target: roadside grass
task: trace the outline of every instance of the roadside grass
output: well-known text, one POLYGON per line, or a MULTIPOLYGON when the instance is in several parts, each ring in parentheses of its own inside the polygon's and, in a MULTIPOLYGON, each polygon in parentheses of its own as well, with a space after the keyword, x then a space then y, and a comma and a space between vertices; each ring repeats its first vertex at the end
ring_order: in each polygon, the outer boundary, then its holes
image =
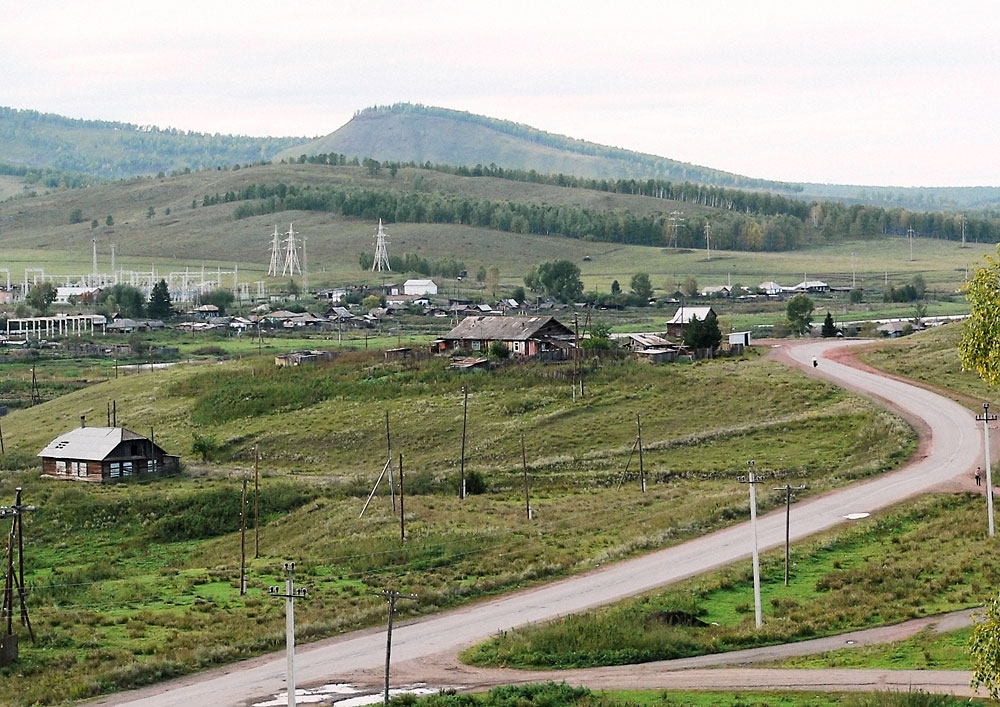
POLYGON ((793 565, 790 587, 783 587, 783 551, 769 552, 762 556, 762 601, 766 620, 762 629, 754 629, 751 573, 748 561, 619 604, 503 633, 463 653, 463 659, 474 664, 534 668, 564 668, 647 662, 768 645, 890 623, 920 616, 975 606, 995 587, 1000 576, 995 568, 977 559, 996 550, 996 541, 985 538, 981 528, 981 498, 970 494, 950 495, 937 494, 912 501, 855 524, 824 533, 792 549, 793 565))
POLYGON ((905 693, 879 692, 863 694, 835 693, 736 691, 653 691, 619 690, 599 691, 551 683, 499 687, 482 694, 457 694, 452 691, 423 698, 404 695, 391 698, 389 704, 394 707, 551 707, 557 706, 592 707, 882 707, 957 707, 961 705, 986 705, 989 701, 931 694, 915 691, 905 693))
POLYGON ((859 357, 862 361, 880 369, 920 382, 937 389, 944 389, 965 398, 964 403, 981 411, 982 401, 995 399, 996 391, 982 381, 974 371, 963 371, 958 356, 958 344, 962 337, 963 323, 953 323, 926 330, 905 338, 882 341, 860 353, 859 357))
POLYGON ((938 633, 926 629, 909 638, 889 643, 856 647, 806 656, 793 657, 776 663, 779 667, 810 669, 841 668, 861 668, 895 670, 901 669, 954 670, 968 670, 973 662, 967 646, 971 633, 971 627, 950 632, 938 633))

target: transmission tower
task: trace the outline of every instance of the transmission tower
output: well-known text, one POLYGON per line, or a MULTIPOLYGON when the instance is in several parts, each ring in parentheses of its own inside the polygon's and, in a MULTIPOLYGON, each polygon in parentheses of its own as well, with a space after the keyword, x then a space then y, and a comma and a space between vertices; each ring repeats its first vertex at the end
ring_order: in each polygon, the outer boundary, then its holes
POLYGON ((286 245, 285 254, 285 262, 282 271, 282 275, 288 274, 294 276, 297 270, 301 276, 302 270, 299 263, 298 252, 298 248, 295 237, 297 234, 293 229, 293 223, 290 223, 289 231, 286 234, 287 238, 283 241, 286 245))
POLYGON ((672 225, 672 233, 673 247, 676 251, 678 247, 678 232, 679 226, 685 222, 682 211, 675 210, 671 212, 668 220, 672 225))
POLYGON ((387 247, 388 243, 387 236, 383 229, 382 220, 379 219, 378 229, 375 238, 375 253, 372 271, 391 271, 387 247))
POLYGON ((275 226, 270 248, 271 254, 268 276, 272 276, 277 277, 282 267, 282 260, 280 238, 278 231, 277 224, 275 226))

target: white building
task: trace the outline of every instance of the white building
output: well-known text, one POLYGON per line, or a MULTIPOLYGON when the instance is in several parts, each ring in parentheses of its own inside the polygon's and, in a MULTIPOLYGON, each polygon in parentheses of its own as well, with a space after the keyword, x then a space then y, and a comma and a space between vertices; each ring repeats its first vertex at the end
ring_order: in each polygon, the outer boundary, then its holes
POLYGON ((408 295, 419 295, 423 296, 430 295, 435 295, 439 292, 437 286, 432 280, 414 279, 404 281, 403 290, 403 294, 408 295))

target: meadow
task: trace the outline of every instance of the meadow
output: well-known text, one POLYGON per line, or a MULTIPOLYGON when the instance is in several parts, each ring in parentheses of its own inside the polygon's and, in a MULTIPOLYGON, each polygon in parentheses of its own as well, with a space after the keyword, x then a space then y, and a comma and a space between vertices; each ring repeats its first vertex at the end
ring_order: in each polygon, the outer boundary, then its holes
MULTIPOLYGON (((343 353, 327 366, 276 369, 270 360, 252 357, 107 380, 3 417, 5 448, 0 498, 7 498, 18 485, 38 510, 26 519, 29 606, 39 643, 22 640, 22 661, 0 672, 0 682, 26 704, 49 704, 122 689, 281 648, 284 607, 267 597, 265 587, 280 582, 282 561, 294 558, 310 599, 297 608, 297 634, 302 642, 380 623, 385 609, 375 592, 389 586, 417 593, 422 599, 404 611, 422 614, 561 576, 677 542, 746 518, 745 490, 733 481, 749 457, 815 493, 899 466, 915 446, 908 427, 863 399, 754 355, 699 364, 655 367, 610 360, 586 373, 587 396, 573 403, 569 365, 506 367, 485 375, 462 376, 438 360, 388 361, 378 352, 343 353), (177 478, 100 487, 38 479, 36 452, 56 434, 78 424, 81 413, 101 424, 109 400, 116 401, 119 423, 143 432, 152 426, 158 443, 183 455, 188 471, 177 478), (252 470, 252 445, 260 444, 262 497, 259 558, 249 533, 248 593, 238 593, 240 481, 252 470), (399 523, 384 485, 363 518, 357 517, 386 457, 384 419, 390 413, 394 455, 403 454, 407 541, 401 543, 399 523), (478 493, 456 500, 464 384, 470 389, 466 470, 478 493), (639 492, 635 461, 622 489, 616 489, 636 434, 635 414, 641 416, 649 491, 639 492), (525 523, 520 436, 525 433, 533 520, 525 523), (216 444, 206 464, 189 454, 194 433, 211 436, 216 444)), ((761 509, 774 508, 782 499, 763 495, 761 509)))
MULTIPOLYGON (((741 563, 618 604, 547 623, 508 631, 463 653, 463 658, 473 664, 537 668, 588 667, 671 659, 793 641, 977 606, 992 592, 1000 579, 996 568, 980 559, 997 551, 997 540, 986 537, 980 497, 972 494, 936 495, 909 502, 862 521, 826 532, 793 547, 790 585, 783 586, 783 551, 764 553, 761 564, 761 587, 764 616, 763 629, 755 629, 750 562, 741 563)), ((871 667, 871 663, 857 657, 846 665, 871 667)), ((808 663, 812 667, 831 663, 819 660, 808 663)), ((792 663, 801 667, 803 658, 792 663)))

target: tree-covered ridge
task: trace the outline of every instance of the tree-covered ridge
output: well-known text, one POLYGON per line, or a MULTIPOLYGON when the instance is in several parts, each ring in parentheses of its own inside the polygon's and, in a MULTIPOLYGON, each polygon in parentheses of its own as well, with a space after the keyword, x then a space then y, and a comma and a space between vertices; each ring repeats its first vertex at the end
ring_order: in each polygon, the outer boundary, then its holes
MULTIPOLYGON (((919 235, 956 240, 961 239, 961 224, 955 216, 939 213, 919 213, 873 206, 848 206, 834 202, 808 204, 759 192, 734 192, 734 196, 748 197, 745 201, 730 200, 705 209, 706 186, 664 183, 663 190, 675 199, 687 195, 701 207, 679 221, 672 218, 673 201, 664 210, 640 215, 623 209, 603 210, 570 205, 486 199, 455 193, 409 191, 404 189, 279 183, 275 185, 251 184, 223 195, 205 196, 205 204, 243 201, 234 212, 235 219, 287 210, 327 211, 351 218, 397 222, 460 224, 518 233, 551 234, 597 241, 690 248, 704 247, 705 227, 709 226, 712 246, 721 250, 781 251, 795 249, 809 242, 823 242, 904 234, 911 228, 919 235)), ((983 217, 966 220, 966 237, 981 242, 1000 242, 1000 218, 983 217)), ((372 174, 381 168, 376 161, 364 161, 372 174)), ((342 154, 327 158, 331 164, 341 164, 342 154)), ((395 171, 401 166, 393 164, 388 169, 395 171)))
POLYGON ((227 165, 251 163, 268 160, 282 150, 307 141, 304 137, 258 137, 210 134, 108 121, 75 119, 29 110, 0 107, 0 151, 5 161, 15 166, 41 167, 114 179, 156 174, 186 169, 196 170, 227 165))

